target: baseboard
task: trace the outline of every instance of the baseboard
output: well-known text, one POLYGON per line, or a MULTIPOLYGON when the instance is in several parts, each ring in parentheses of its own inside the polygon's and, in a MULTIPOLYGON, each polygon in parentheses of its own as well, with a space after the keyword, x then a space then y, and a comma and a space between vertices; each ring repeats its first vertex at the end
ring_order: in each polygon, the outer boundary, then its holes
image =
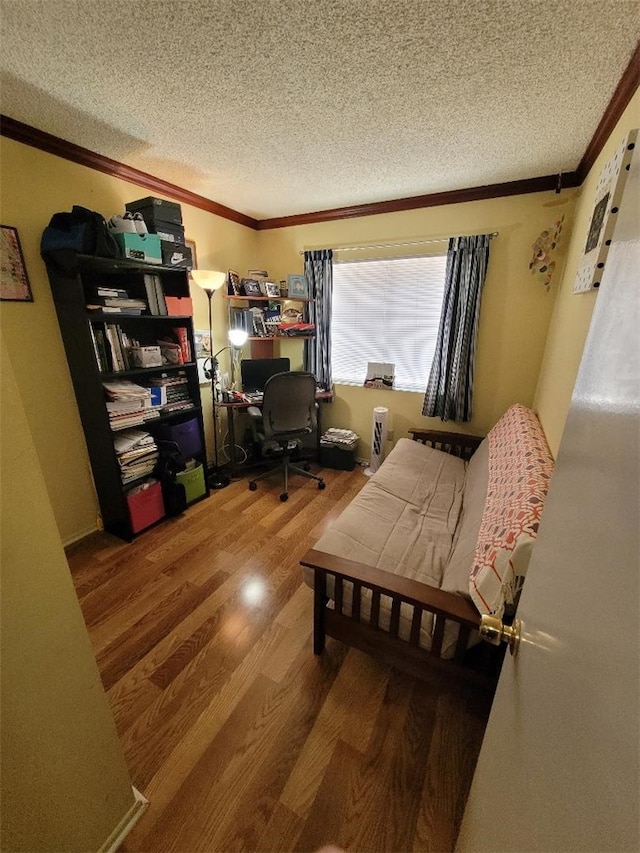
POLYGON ((125 838, 133 828, 149 805, 149 801, 133 786, 134 803, 120 822, 110 835, 100 847, 98 853, 116 853, 125 838))
POLYGON ((95 524, 82 532, 80 532, 67 539, 62 542, 63 548, 65 549, 87 537, 96 532, 98 528, 95 524))

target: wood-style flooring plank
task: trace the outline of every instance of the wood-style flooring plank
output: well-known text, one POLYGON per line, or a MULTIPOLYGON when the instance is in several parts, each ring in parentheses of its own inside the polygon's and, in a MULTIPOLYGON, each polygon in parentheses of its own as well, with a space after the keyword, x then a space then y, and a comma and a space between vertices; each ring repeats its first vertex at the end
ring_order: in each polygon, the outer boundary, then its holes
POLYGON ((315 798, 324 778, 338 740, 350 745, 362 753, 365 753, 388 682, 390 670, 357 650, 350 650, 299 756, 280 798, 281 802, 300 817, 307 818, 315 798))
POLYGON ((332 842, 347 851, 440 851, 453 850, 489 710, 486 700, 418 681, 330 638, 322 656, 312 655, 312 590, 304 584, 299 560, 367 481, 359 468, 351 472, 323 470, 326 490, 301 477, 292 477, 288 502, 279 501, 281 484, 277 477, 261 481, 256 492, 249 491, 246 480, 238 480, 127 545, 106 533, 95 534, 68 549, 71 572, 134 784, 151 802, 148 809, 120 848, 128 853, 313 851, 332 842))
POLYGON ((453 849, 459 830, 490 707, 488 700, 477 706, 462 705, 450 695, 442 695, 438 700, 433 737, 426 765, 426 771, 420 811, 417 820, 412 849, 417 853, 424 851, 431 853, 453 849))

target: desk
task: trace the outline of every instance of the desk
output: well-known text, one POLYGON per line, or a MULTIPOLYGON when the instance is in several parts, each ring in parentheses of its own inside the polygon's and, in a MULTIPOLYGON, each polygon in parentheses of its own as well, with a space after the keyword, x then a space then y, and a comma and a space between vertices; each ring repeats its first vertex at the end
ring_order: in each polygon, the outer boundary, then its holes
MULTIPOLYGON (((260 408, 261 403, 242 401, 238 402, 222 402, 216 403, 217 408, 223 409, 227 410, 228 427, 230 451, 230 460, 231 476, 236 477, 238 468, 236 456, 235 415, 237 413, 245 412, 251 405, 260 408)), ((319 460, 319 455, 320 439, 322 434, 321 419, 321 415, 322 405, 319 405, 317 412, 317 455, 319 460)), ((333 393, 329 391, 316 392, 316 401, 320 403, 326 403, 333 401, 333 393)))

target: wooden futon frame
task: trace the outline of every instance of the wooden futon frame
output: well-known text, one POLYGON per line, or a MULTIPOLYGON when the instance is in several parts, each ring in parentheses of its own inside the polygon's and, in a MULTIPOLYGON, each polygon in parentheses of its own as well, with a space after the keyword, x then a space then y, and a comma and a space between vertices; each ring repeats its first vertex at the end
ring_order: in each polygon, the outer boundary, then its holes
MULTIPOLYGON (((317 656, 324 650, 327 635, 377 657, 406 672, 427 680, 436 673, 439 683, 451 679, 457 686, 462 683, 493 690, 504 651, 482 643, 467 651, 468 636, 480 626, 480 615, 470 600, 415 580, 311 548, 300 563, 314 571, 314 622, 313 649, 317 656), (452 621, 460 627, 454 657, 450 659, 442 659, 441 652, 446 621, 452 621), (422 615, 426 611, 434 614, 434 627, 430 651, 419 646, 422 615), (399 638, 400 606, 404 603, 413 609, 409 641, 399 638), (379 625, 381 595, 391 598, 391 613, 389 630, 382 630, 379 625), (360 620, 362 594, 365 589, 371 591, 371 617, 366 624, 360 620), (344 581, 353 583, 351 613, 343 612, 344 581), (330 574, 334 580, 334 605, 328 608, 327 578, 330 574)), ((468 460, 482 441, 481 437, 432 430, 410 429, 412 438, 421 443, 468 460)))

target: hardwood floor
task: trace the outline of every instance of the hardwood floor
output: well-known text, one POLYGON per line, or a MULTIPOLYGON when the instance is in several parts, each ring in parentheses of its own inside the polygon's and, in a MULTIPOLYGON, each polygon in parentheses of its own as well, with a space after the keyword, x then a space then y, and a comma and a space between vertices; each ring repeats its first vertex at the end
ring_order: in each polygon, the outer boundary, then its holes
POLYGON ((320 492, 313 482, 292 477, 289 502, 280 503, 278 479, 262 481, 254 493, 242 479, 128 545, 107 534, 96 534, 71 548, 67 557, 134 785, 150 800, 150 807, 124 843, 122 851, 312 851, 329 842, 349 851, 452 851, 488 715, 487 702, 435 689, 331 640, 321 658, 312 655, 312 591, 302 583, 299 559, 367 480, 361 472, 324 470, 327 488, 320 492))

